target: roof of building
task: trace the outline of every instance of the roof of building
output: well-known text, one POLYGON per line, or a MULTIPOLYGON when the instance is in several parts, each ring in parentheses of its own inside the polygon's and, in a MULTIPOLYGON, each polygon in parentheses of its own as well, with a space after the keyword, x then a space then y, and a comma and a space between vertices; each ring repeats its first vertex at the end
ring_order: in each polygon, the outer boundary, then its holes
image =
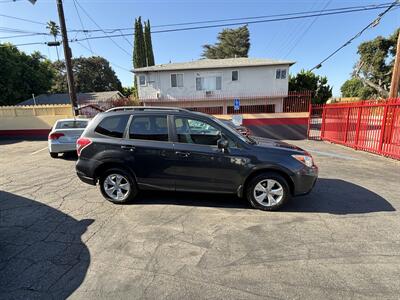
MULTIPOLYGON (((70 104, 70 99, 68 93, 62 93, 60 94, 42 94, 34 97, 35 99, 31 98, 22 102, 21 102, 16 105, 32 105, 61 104, 70 104)), ((112 98, 122 98, 123 96, 121 92, 117 91, 107 91, 105 92, 78 93, 77 94, 77 98, 78 104, 81 104, 93 101, 94 102, 100 102, 109 100, 112 98)))
POLYGON ((161 71, 188 70, 199 69, 213 69, 228 68, 251 67, 267 66, 278 65, 292 65, 296 62, 292 61, 266 59, 252 58, 228 58, 224 59, 202 59, 194 61, 187 62, 175 63, 162 64, 148 67, 138 68, 134 69, 133 72, 138 73, 144 72, 161 71))

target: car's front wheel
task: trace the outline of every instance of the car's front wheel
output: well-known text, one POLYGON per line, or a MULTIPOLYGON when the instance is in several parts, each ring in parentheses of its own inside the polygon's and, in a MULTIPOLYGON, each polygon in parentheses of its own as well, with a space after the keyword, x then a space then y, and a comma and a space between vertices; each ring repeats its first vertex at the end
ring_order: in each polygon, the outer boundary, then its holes
POLYGON ((271 211, 279 209, 282 206, 289 200, 290 196, 290 190, 287 181, 280 174, 272 172, 266 172, 255 177, 251 180, 248 186, 246 193, 247 198, 251 205, 256 208, 267 211, 271 211))
POLYGON ((99 180, 100 188, 102 195, 108 200, 114 203, 125 203, 133 200, 137 193, 137 189, 136 184, 131 174, 121 169, 110 169, 103 173, 99 180))
POLYGON ((52 152, 50 152, 50 156, 53 158, 58 158, 58 153, 52 152))

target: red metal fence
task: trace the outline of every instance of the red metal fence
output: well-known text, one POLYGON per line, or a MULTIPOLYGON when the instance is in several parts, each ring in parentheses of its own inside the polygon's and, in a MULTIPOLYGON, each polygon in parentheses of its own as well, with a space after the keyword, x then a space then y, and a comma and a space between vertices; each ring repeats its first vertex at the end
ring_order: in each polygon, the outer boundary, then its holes
MULTIPOLYGON (((335 104, 323 105, 320 135, 321 139, 351 147, 357 149, 375 153, 398 159, 400 159, 400 98, 383 101, 366 101, 353 103, 335 104)), ((313 139, 318 139, 312 134, 308 135, 313 139)))
POLYGON ((191 110, 212 114, 247 114, 264 113, 287 112, 307 112, 311 101, 311 92, 306 91, 304 92, 290 92, 285 94, 265 95, 248 95, 244 96, 226 95, 214 95, 210 97, 199 98, 197 97, 188 97, 176 99, 141 99, 144 106, 172 106, 185 108, 191 110), (234 109, 234 99, 240 99, 240 108, 237 110, 234 109))

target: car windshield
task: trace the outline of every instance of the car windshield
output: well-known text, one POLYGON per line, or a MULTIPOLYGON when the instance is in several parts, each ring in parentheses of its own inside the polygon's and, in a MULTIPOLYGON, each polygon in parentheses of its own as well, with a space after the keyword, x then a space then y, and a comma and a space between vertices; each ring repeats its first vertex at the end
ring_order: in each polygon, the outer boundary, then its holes
POLYGON ((59 121, 56 126, 56 129, 73 129, 82 128, 86 128, 88 121, 84 120, 69 120, 67 121, 59 121))
POLYGON ((214 117, 212 117, 212 119, 227 130, 233 134, 241 140, 249 144, 255 144, 257 143, 253 138, 244 136, 241 134, 236 130, 224 122, 214 117))

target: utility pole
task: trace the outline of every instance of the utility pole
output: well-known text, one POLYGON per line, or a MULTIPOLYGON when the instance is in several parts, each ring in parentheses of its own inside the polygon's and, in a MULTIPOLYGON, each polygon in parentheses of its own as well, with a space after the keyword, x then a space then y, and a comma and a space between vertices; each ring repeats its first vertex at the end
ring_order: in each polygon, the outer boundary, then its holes
POLYGON ((63 8, 62 0, 57 0, 57 6, 60 24, 63 45, 65 60, 66 69, 68 85, 70 100, 72 105, 73 111, 74 116, 77 116, 79 113, 77 102, 77 98, 74 83, 72 68, 72 64, 71 59, 72 55, 70 47, 69 47, 66 27, 63 8))
POLYGON ((400 81, 400 30, 398 35, 397 42, 397 47, 394 65, 392 75, 392 77, 390 89, 389 98, 394 98, 398 97, 398 92, 400 81))

